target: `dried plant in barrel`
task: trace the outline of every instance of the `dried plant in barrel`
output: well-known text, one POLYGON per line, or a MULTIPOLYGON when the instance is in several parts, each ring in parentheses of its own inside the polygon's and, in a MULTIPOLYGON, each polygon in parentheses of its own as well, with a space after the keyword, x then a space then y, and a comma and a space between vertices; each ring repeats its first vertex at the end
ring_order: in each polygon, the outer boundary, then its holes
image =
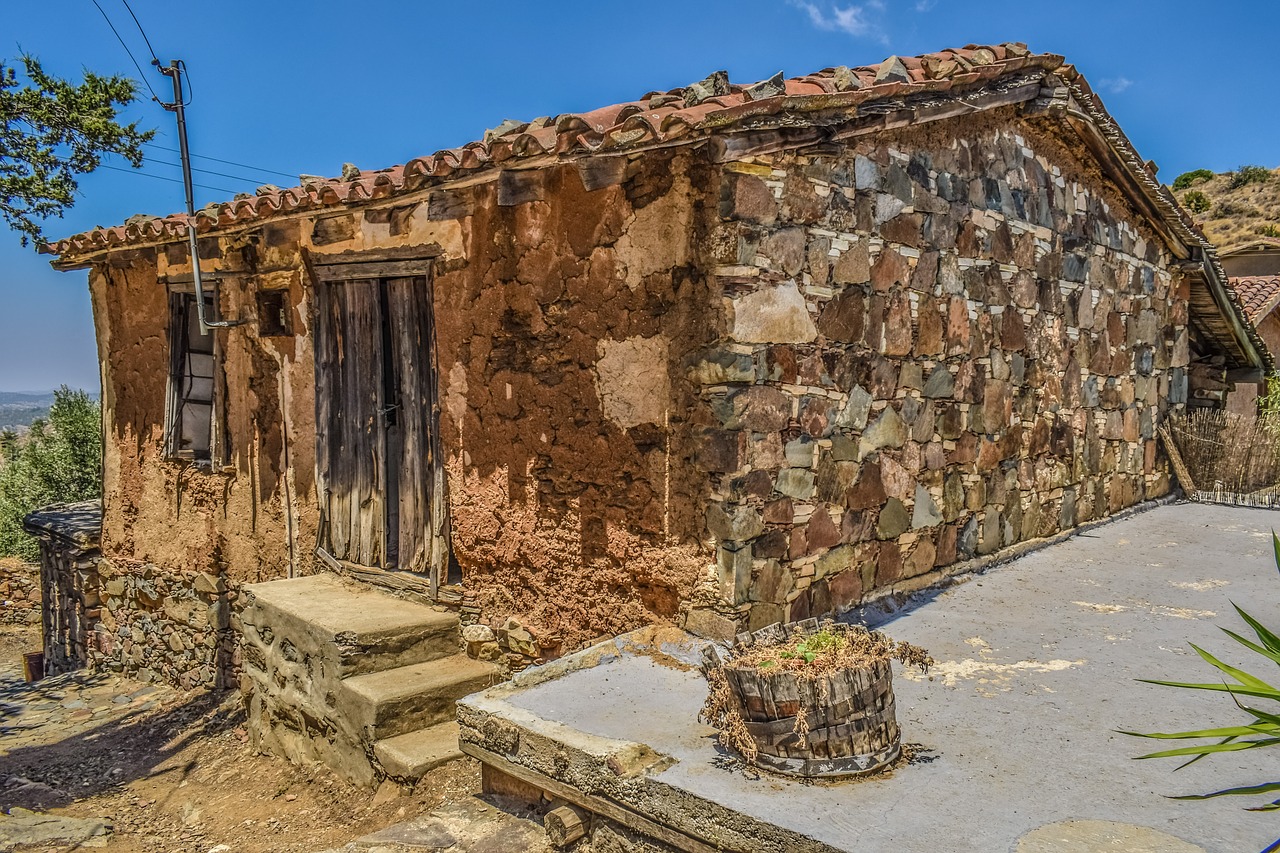
POLYGON ((791 775, 829 778, 869 773, 894 761, 900 753, 900 732, 896 721, 892 683, 892 659, 927 671, 933 661, 925 650, 865 628, 811 619, 786 625, 776 624, 752 633, 740 634, 727 656, 717 646, 707 646, 702 663, 711 691, 699 717, 719 729, 721 745, 739 752, 752 765, 791 775))

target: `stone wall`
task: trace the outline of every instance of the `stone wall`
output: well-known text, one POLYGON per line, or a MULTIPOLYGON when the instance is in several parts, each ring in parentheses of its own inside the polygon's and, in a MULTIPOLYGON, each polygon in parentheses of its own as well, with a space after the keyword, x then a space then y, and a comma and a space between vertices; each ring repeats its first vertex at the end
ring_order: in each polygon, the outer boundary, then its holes
POLYGON ((41 617, 40 571, 38 565, 29 564, 15 558, 0 559, 0 624, 11 625, 39 625, 41 617))
POLYGON ((125 673, 140 680, 171 683, 184 689, 232 687, 238 683, 239 647, 237 618, 233 614, 238 585, 215 573, 174 573, 149 564, 133 565, 103 558, 99 564, 101 603, 88 654, 89 665, 93 670, 125 673))
POLYGON ((1165 413, 1186 403, 1188 290, 1170 273, 1166 252, 1119 194, 1068 144, 1011 112, 886 135, 817 153, 761 156, 725 165, 710 246, 724 305, 726 334, 707 356, 725 369, 701 380, 707 427, 701 464, 715 477, 707 525, 717 541, 721 591, 737 619, 752 628, 851 607, 873 591, 918 589, 948 565, 1073 526, 1168 491, 1169 477, 1154 430, 1165 413))

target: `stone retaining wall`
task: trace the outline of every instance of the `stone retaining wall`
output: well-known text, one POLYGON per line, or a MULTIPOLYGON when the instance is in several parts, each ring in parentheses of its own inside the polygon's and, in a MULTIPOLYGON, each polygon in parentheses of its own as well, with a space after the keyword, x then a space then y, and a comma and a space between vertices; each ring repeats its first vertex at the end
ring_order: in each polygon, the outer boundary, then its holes
POLYGON ((197 687, 219 688, 236 686, 240 652, 233 606, 238 597, 237 586, 212 573, 174 573, 152 565, 127 566, 105 559, 99 563, 101 606, 89 653, 89 665, 94 669, 121 672, 144 681, 166 682, 188 690, 197 687))
POLYGON ((0 624, 35 625, 40 623, 41 613, 41 600, 39 579, 40 571, 38 565, 26 563, 16 559, 2 559, 0 563, 0 624))
POLYGON ((714 477, 707 524, 717 543, 720 586, 732 619, 751 628, 849 608, 871 591, 905 585, 942 567, 1097 518, 1169 490, 1169 475, 1154 434, 1161 418, 1186 403, 1188 291, 1172 273, 1170 256, 1120 195, 1059 138, 1011 115, 1005 120, 955 120, 945 131, 909 130, 821 153, 760 156, 725 165, 721 178, 719 220, 711 231, 714 272, 724 295, 724 336, 690 371, 702 385, 707 427, 700 462, 714 477))

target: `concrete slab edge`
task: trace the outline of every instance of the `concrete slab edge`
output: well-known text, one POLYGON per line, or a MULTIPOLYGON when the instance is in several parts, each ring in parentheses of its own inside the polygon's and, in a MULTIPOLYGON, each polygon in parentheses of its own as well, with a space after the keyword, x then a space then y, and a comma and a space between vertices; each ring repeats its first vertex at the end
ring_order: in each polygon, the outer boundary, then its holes
POLYGON ((676 762, 645 745, 595 736, 537 716, 489 694, 501 690, 508 696, 512 690, 506 686, 465 698, 458 704, 459 738, 462 750, 499 770, 648 836, 693 853, 715 850, 761 853, 839 853, 836 849, 801 834, 761 821, 654 777, 676 762))

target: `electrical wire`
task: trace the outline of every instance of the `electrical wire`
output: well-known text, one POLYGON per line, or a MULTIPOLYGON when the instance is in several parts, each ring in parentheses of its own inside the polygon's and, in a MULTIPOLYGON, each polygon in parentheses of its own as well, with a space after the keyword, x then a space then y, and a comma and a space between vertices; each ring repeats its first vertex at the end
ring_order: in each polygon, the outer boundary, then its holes
MULTIPOLYGON (((204 155, 190 154, 191 158, 206 160, 255 171, 289 178, 297 181, 297 175, 277 170, 264 168, 204 155)), ((154 143, 148 142, 144 145, 171 153, 181 153, 179 149, 171 148, 154 143)))
POLYGON ((160 63, 146 33, 137 17, 130 6, 128 0, 120 0, 134 21, 147 46, 152 58, 153 62, 157 67, 160 63))
POLYGON ((125 42, 116 29, 110 18, 97 0, 90 0, 98 10, 119 42, 126 52, 138 71, 143 83, 151 93, 153 101, 159 103, 163 103, 159 98, 147 80, 142 68, 125 42))
POLYGON ((186 93, 186 99, 183 106, 189 106, 193 101, 193 88, 188 70, 184 60, 177 60, 180 75, 186 76, 187 82, 186 93))
MULTIPOLYGON (((192 167, 192 171, 210 175, 229 178, 234 180, 243 181, 256 184, 260 183, 257 179, 245 176, 192 167)), ((164 166, 174 168, 181 168, 181 164, 155 159, 147 158, 145 162, 151 164, 164 166)))
MULTIPOLYGON (((101 164, 96 168, 107 169, 133 175, 142 176, 173 183, 183 184, 183 180, 156 175, 136 170, 117 167, 105 164, 101 164)), ((220 192, 234 194, 238 191, 220 187, 201 184, 193 184, 193 186, 220 192)))

